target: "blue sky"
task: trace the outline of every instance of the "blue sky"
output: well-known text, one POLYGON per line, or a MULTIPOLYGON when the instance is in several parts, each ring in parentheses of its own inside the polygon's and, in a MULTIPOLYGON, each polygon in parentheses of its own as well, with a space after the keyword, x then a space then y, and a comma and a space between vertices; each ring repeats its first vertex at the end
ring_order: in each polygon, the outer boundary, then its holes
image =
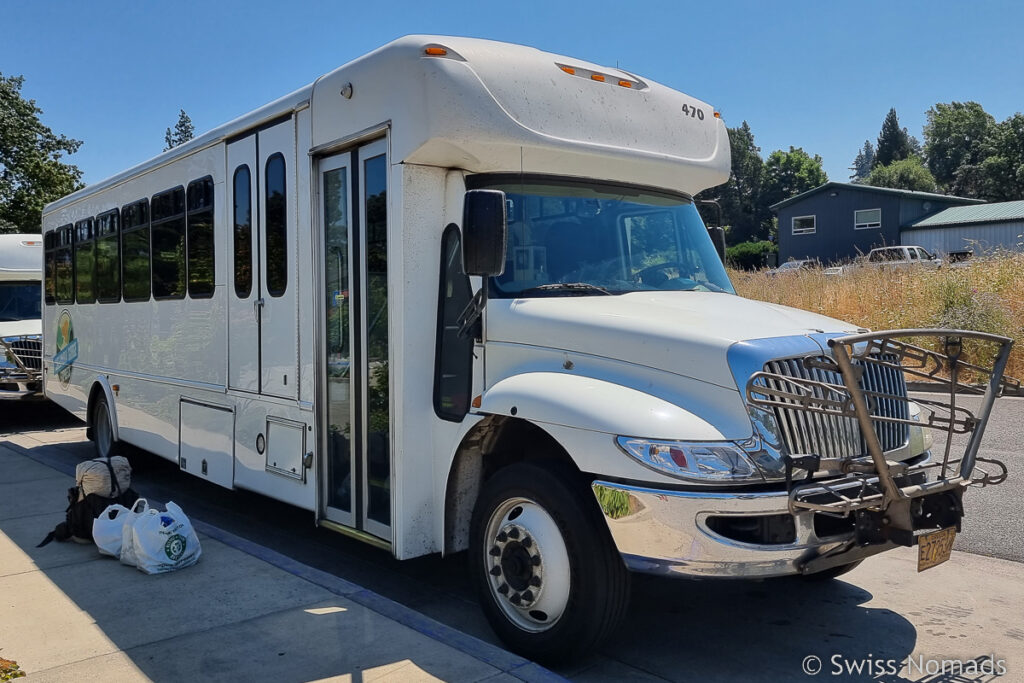
POLYGON ((895 106, 903 126, 920 139, 927 109, 937 102, 977 100, 999 121, 1024 108, 1024 4, 1018 2, 908 1, 806 2, 579 2, 575 0, 502 2, 267 2, 259 0, 205 2, 0 0, 3 34, 0 44, 0 73, 26 76, 23 95, 37 100, 47 126, 86 143, 70 160, 84 170, 84 181, 93 183, 161 152, 164 130, 175 123, 179 108, 185 108, 200 133, 313 81, 316 77, 398 36, 413 33, 464 35, 510 41, 630 70, 712 103, 731 127, 747 119, 763 154, 793 145, 822 156, 830 179, 847 181, 851 162, 865 139, 875 140, 887 110, 895 106))

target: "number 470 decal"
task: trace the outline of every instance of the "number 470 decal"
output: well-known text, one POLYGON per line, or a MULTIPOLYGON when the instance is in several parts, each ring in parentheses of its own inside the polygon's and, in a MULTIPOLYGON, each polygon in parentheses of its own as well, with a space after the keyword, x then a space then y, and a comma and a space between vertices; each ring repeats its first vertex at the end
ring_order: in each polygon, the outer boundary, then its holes
POLYGON ((705 117, 703 110, 695 106, 691 107, 684 103, 682 106, 682 112, 684 115, 688 115, 692 118, 696 118, 703 121, 705 117))

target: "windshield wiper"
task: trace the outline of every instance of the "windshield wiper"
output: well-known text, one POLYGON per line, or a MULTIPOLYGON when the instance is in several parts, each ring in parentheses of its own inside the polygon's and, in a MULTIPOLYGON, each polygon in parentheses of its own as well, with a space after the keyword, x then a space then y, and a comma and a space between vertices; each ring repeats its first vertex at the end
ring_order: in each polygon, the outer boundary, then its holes
POLYGON ((612 292, 600 286, 585 282, 575 282, 573 283, 550 283, 534 287, 521 291, 516 295, 521 296, 538 293, 555 292, 572 292, 581 295, 593 294, 612 295, 612 292))

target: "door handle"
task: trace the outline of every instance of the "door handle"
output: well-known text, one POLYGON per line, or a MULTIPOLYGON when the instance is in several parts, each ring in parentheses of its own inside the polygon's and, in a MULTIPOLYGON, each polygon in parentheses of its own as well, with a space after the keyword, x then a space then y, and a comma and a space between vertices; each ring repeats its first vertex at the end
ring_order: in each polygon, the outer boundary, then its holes
POLYGON ((260 313, 262 309, 265 305, 265 299, 261 297, 254 300, 254 317, 258 322, 260 318, 260 313))

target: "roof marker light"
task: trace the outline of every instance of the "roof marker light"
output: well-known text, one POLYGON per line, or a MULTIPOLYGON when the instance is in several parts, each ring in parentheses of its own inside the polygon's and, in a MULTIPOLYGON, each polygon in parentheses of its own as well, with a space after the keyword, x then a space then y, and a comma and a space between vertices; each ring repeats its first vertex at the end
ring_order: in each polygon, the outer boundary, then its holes
POLYGON ((576 71, 574 68, 566 66, 561 66, 560 68, 566 73, 571 75, 575 75, 576 71))
POLYGON ((606 79, 604 75, 594 73, 596 74, 591 74, 590 78, 595 81, 602 82, 604 82, 606 79))
POLYGON ((434 46, 425 48, 425 54, 432 56, 446 56, 448 53, 446 49, 439 47, 434 46))
POLYGON ((715 118, 721 118, 721 116, 720 112, 715 111, 713 115, 714 115, 715 118))
POLYGON ((633 87, 630 81, 626 80, 618 80, 618 85, 624 87, 629 88, 633 87))

